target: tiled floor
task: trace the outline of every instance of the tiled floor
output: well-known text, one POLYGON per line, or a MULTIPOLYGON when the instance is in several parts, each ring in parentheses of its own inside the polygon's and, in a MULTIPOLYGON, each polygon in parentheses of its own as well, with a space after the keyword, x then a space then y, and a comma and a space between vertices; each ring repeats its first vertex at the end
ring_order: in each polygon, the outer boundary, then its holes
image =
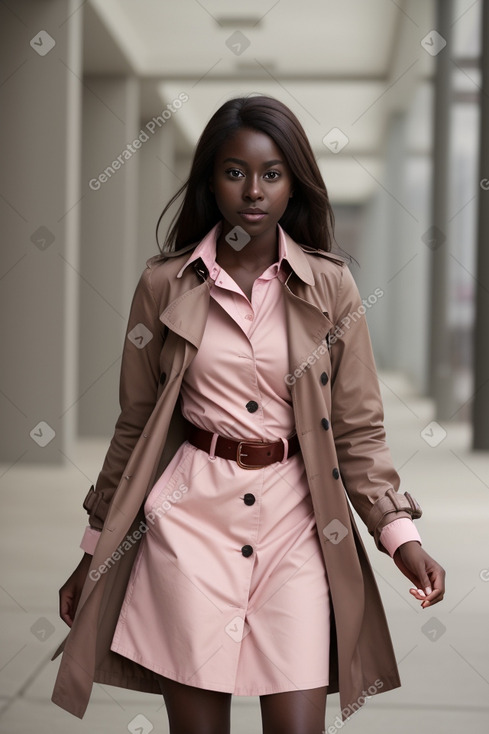
MULTIPOLYGON (((435 446, 444 433, 435 425, 423 431, 432 419, 431 403, 414 396, 399 375, 381 374, 387 431, 395 463, 401 474, 404 489, 409 489, 421 502, 425 515, 417 522, 427 550, 446 567, 448 591, 444 603, 423 611, 407 592, 410 585, 387 556, 377 552, 368 534, 364 534, 389 619, 403 684, 402 688, 371 699, 343 727, 338 727, 338 695, 329 697, 325 729, 330 734, 341 728, 352 734, 368 734, 380 731, 397 734, 442 732, 446 734, 465 732, 485 734, 489 727, 489 634, 488 630, 489 574, 489 454, 470 452, 470 427, 462 424, 444 424, 447 436, 435 446)), ((97 476, 108 442, 80 442, 64 469, 29 466, 0 466, 0 489, 3 505, 0 544, 3 559, 0 581, 1 626, 0 681, 0 730, 12 734, 86 732, 101 734, 129 731, 167 733, 166 713, 160 698, 105 686, 95 685, 88 712, 83 720, 76 719, 49 702, 58 662, 49 662, 53 651, 67 630, 57 616, 57 591, 80 557, 78 542, 86 520, 80 505, 88 486, 97 476)), ((261 732, 258 699, 233 699, 233 734, 252 734, 261 732)))

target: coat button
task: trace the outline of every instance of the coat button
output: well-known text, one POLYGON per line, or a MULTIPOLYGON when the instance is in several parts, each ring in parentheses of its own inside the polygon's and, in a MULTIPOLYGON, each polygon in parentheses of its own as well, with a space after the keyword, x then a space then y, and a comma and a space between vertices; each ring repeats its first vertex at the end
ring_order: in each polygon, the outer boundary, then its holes
POLYGON ((243 499, 245 504, 249 506, 253 505, 255 502, 255 496, 251 493, 246 493, 243 499))
POLYGON ((166 373, 164 372, 162 372, 159 379, 160 384, 164 384, 166 380, 166 373))
POLYGON ((335 467, 332 471, 333 478, 335 479, 339 479, 340 475, 340 474, 339 470, 335 467))
POLYGON ((255 411, 258 410, 258 404, 256 401, 250 400, 246 405, 247 410, 251 413, 257 412, 255 411))
POLYGON ((329 378, 326 372, 322 372, 320 376, 320 380, 322 384, 322 385, 326 385, 329 379, 329 378))
POLYGON ((324 418, 321 419, 321 424, 324 430, 328 430, 330 426, 328 419, 324 418))
POLYGON ((252 546, 248 545, 244 545, 241 549, 242 554, 244 557, 248 557, 252 555, 253 554, 253 550, 252 546))

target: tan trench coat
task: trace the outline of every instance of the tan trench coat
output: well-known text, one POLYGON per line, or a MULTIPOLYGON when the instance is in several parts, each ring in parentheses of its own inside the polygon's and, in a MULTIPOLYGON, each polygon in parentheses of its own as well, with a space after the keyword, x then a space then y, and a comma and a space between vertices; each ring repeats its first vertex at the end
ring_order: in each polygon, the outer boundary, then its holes
MULTIPOLYGON (((379 532, 386 523, 412 514, 399 504, 398 481, 384 438, 383 411, 362 301, 349 270, 341 259, 300 246, 287 236, 288 263, 290 272, 284 285, 289 349, 289 375, 284 377, 290 386, 297 431, 314 506, 317 526, 329 581, 334 622, 330 658, 330 692, 339 692, 344 718, 364 703, 367 689, 384 692, 400 685, 392 644, 374 576, 353 518, 348 499, 374 536, 380 551, 379 532)), ((153 672, 109 650, 134 557, 145 528, 142 507, 146 495, 185 437, 178 397, 183 375, 198 350, 206 323, 212 282, 201 259, 186 268, 180 278, 175 277, 189 256, 189 251, 172 258, 151 257, 138 283, 131 308, 121 367, 120 396, 121 411, 96 487, 89 494, 90 525, 102 530, 71 630, 53 658, 63 652, 52 701, 81 719, 84 715, 94 681, 142 691, 161 693, 153 672)))

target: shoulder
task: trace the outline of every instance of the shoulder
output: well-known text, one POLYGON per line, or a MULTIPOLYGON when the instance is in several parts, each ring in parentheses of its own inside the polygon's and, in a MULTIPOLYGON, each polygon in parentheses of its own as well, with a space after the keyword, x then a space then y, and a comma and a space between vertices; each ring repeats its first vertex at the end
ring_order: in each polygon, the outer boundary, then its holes
POLYGON ((159 270, 163 267, 170 273, 173 265, 176 273, 190 257, 193 251, 199 243, 197 242, 190 246, 183 248, 181 252, 159 253, 152 256, 146 261, 146 269, 155 271, 159 270))
POLYGON ((329 252, 300 244, 299 246, 301 250, 305 255, 315 279, 315 286, 326 285, 328 290, 332 289, 337 292, 345 287, 345 284, 350 284, 353 279, 349 268, 350 260, 335 252, 329 252))
POLYGON ((349 267, 350 260, 335 252, 328 252, 300 244, 300 249, 305 256, 314 278, 314 283, 313 287, 301 285, 306 299, 323 304, 320 310, 327 311, 333 320, 338 319, 344 312, 349 310, 359 303, 360 297, 357 285, 349 267))
POLYGON ((298 245, 304 253, 311 256, 310 260, 312 268, 315 264, 321 266, 321 261, 327 261, 341 267, 348 265, 348 259, 336 253, 330 252, 320 249, 316 249, 303 244, 298 245))
POLYGON ((154 255, 148 259, 140 276, 139 282, 136 290, 148 293, 157 306, 163 308, 165 304, 193 285, 198 284, 199 280, 194 268, 190 264, 179 279, 177 275, 192 254, 188 250, 182 254, 168 257, 162 254, 154 255))
POLYGON ((157 254, 149 258, 146 262, 145 272, 150 279, 157 277, 170 277, 174 274, 176 275, 190 256, 189 252, 186 253, 169 257, 163 254, 157 254))

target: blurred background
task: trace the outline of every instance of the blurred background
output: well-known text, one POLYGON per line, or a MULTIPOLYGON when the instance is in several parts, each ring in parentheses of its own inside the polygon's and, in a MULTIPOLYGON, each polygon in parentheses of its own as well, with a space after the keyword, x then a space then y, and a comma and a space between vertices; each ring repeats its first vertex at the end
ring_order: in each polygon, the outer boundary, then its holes
MULTIPOLYGON (((279 98, 297 114, 312 144, 334 208, 337 244, 355 258, 351 268, 364 299, 385 403, 387 429, 397 470, 426 512, 418 524, 429 551, 447 568, 449 589, 445 603, 424 614, 410 600, 404 578, 366 537, 391 622, 404 686, 371 702, 344 727, 352 732, 388 727, 388 731, 486 731, 489 720, 487 643, 489 435, 489 3, 479 0, 249 0, 245 4, 218 0, 9 0, 0 2, 1 210, 0 312, 2 319, 0 486, 3 503, 1 545, 5 555, 0 580, 3 646, 0 661, 0 727, 7 732, 151 731, 131 723, 142 711, 156 731, 166 731, 165 713, 157 699, 97 685, 88 715, 81 723, 48 702, 57 666, 48 659, 67 630, 57 618, 57 591, 80 557, 79 543, 86 518, 80 503, 99 472, 117 416, 120 360, 130 301, 146 259, 157 253, 156 222, 165 204, 186 178, 196 142, 209 117, 227 98, 259 92, 279 98)), ((235 731, 260 731, 257 701, 235 701, 235 731)), ((339 708, 332 696, 327 724, 339 708)), ((163 243, 166 220, 158 232, 163 243)))

